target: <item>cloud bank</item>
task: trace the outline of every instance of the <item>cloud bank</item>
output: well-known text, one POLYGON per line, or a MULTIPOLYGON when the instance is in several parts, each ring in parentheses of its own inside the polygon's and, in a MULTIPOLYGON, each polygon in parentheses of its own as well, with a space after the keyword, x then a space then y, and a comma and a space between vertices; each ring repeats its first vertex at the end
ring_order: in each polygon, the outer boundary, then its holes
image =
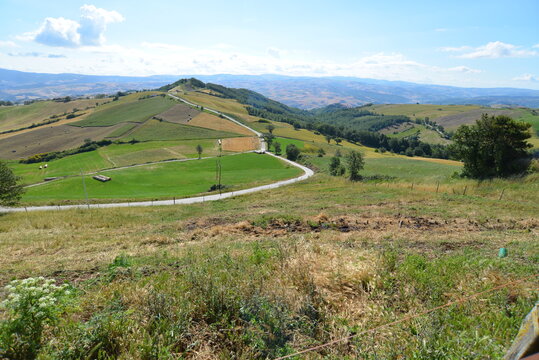
MULTIPOLYGON (((485 45, 474 48, 469 46, 453 47, 444 47, 440 49, 443 51, 461 53, 456 57, 469 59, 486 58, 500 58, 529 57, 538 55, 538 52, 534 50, 524 49, 522 47, 511 44, 500 42, 502 41, 496 41, 494 42, 490 42, 485 45)), ((532 47, 537 47, 537 45, 532 47)))

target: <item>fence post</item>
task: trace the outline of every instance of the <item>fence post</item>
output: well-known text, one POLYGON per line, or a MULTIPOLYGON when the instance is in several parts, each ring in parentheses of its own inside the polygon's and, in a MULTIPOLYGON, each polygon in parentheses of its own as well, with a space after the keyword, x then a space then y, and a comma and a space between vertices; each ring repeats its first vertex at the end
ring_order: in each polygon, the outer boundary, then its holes
POLYGON ((467 185, 466 185, 463 192, 463 195, 466 195, 467 187, 467 185))
POLYGON ((505 189, 502 189, 502 191, 499 198, 499 201, 501 201, 503 197, 505 189))
POLYGON ((414 186, 414 184, 412 181, 411 190, 413 190, 414 186))
POLYGON ((440 192, 439 191, 439 181, 437 182, 436 193, 440 192))

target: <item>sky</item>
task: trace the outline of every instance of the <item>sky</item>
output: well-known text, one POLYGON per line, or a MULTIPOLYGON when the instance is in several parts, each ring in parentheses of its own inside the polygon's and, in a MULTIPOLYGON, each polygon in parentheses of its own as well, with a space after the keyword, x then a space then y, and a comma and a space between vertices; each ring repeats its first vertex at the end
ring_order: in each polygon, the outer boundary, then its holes
POLYGON ((305 0, 189 1, 59 0, 0 0, 0 68, 33 72, 144 76, 148 75, 223 74, 278 74, 294 76, 344 76, 470 87, 511 87, 539 89, 539 0, 487 1, 480 0, 424 1, 305 0))

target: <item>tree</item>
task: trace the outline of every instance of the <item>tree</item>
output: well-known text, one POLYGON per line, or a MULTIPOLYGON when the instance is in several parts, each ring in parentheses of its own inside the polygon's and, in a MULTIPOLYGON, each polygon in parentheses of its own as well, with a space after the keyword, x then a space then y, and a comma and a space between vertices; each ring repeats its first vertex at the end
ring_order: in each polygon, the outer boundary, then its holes
POLYGON ((292 123, 294 130, 298 131, 296 130, 298 130, 301 128, 300 124, 298 122, 294 122, 292 123))
POLYGON ((346 158, 348 166, 349 175, 349 179, 352 181, 357 181, 362 179, 361 174, 360 176, 359 171, 363 169, 364 165, 364 161, 363 156, 360 152, 356 151, 351 151, 347 156, 346 158))
POLYGON ((273 129, 274 131, 275 127, 273 124, 268 124, 266 127, 266 128, 270 134, 273 134, 273 129))
POLYGON ((327 153, 323 150, 325 149, 319 148, 317 154, 318 152, 318 157, 322 157, 327 153))
POLYGON ((267 133, 263 135, 264 141, 265 141, 267 145, 267 149, 270 150, 272 143, 275 138, 275 136, 270 133, 267 133))
POLYGON ((472 178, 481 178, 504 177, 525 172, 529 167, 531 159, 528 149, 533 146, 526 141, 531 135, 529 130, 531 125, 527 123, 516 121, 506 116, 489 116, 485 114, 473 125, 464 125, 459 127, 452 138, 454 142, 451 149, 456 158, 464 162, 463 175, 472 178))
POLYGON ((198 154, 198 159, 201 159, 201 155, 203 151, 203 149, 201 145, 199 143, 196 147, 196 150, 198 154))
POLYGON ((274 144, 273 142, 275 153, 275 154, 280 155, 282 150, 281 147, 281 143, 277 142, 275 142, 274 144))
POLYGON ((344 175, 345 171, 345 167, 341 164, 340 158, 336 156, 335 156, 331 159, 330 163, 329 168, 330 175, 335 176, 340 176, 344 175))
POLYGON ((4 162, 0 161, 0 205, 13 205, 17 203, 20 199, 22 195, 24 190, 21 184, 17 184, 21 177, 16 176, 8 166, 4 162))
POLYGON ((296 145, 292 144, 290 144, 286 146, 286 153, 287 159, 291 160, 292 161, 296 161, 298 158, 300 154, 300 150, 299 149, 296 145))
POLYGON ((333 137, 329 135, 325 135, 325 138, 328 144, 329 144, 332 138, 333 137))
POLYGON ((339 145, 343 140, 342 138, 338 137, 334 139, 337 145, 339 145))

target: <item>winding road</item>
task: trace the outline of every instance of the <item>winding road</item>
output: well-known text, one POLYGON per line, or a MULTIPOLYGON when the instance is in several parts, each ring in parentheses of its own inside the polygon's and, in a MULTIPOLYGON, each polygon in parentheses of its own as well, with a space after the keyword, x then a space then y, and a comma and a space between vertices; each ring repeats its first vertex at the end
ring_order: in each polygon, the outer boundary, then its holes
MULTIPOLYGON (((44 211, 57 210, 80 209, 112 208, 119 207, 144 206, 162 206, 171 205, 192 204, 220 200, 237 196, 265 190, 273 189, 305 180, 314 175, 312 170, 302 165, 279 156, 270 153, 266 153, 266 144, 263 139, 261 133, 236 120, 231 117, 216 110, 205 107, 203 108, 208 111, 223 117, 253 132, 260 139, 260 147, 257 151, 279 159, 302 170, 304 174, 298 177, 269 184, 246 189, 218 194, 193 197, 170 200, 129 202, 94 204, 60 205, 54 206, 5 207, 0 207, 0 213, 5 212, 44 211)), ((170 97, 183 102, 191 106, 200 107, 200 106, 168 93, 170 97)), ((137 166, 143 166, 148 164, 142 164, 137 166)))

